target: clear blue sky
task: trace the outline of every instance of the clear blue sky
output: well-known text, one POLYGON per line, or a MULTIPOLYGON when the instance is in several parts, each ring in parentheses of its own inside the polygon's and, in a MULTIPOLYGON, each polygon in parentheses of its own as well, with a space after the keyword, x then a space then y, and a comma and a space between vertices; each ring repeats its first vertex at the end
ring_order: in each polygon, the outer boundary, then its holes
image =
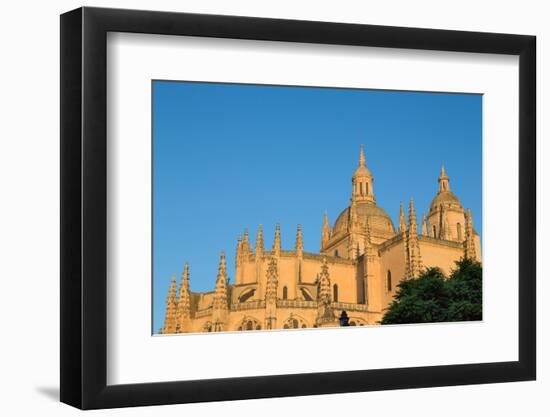
POLYGON ((214 288, 220 251, 226 250, 229 277, 233 283, 235 250, 238 236, 248 226, 253 246, 258 224, 263 224, 265 246, 271 248, 276 222, 281 224, 283 248, 293 249, 297 223, 302 225, 305 251, 318 252, 323 214, 327 210, 331 224, 348 204, 351 193, 351 176, 357 165, 360 144, 364 144, 367 164, 374 176, 374 192, 378 204, 386 210, 397 225, 400 201, 406 203, 413 196, 418 217, 426 211, 437 190, 437 179, 443 162, 450 178, 451 189, 473 213, 475 229, 481 234, 482 202, 482 96, 476 95, 295 87, 153 81, 153 177, 154 231, 153 305, 154 332, 163 324, 166 297, 171 275, 176 272, 179 283, 185 259, 190 262, 191 291, 209 291, 214 288))

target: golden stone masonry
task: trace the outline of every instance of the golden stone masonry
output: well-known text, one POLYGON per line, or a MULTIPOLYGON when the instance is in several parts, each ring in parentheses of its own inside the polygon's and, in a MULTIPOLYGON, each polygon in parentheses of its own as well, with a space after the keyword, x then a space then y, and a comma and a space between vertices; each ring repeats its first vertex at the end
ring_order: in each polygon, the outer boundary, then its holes
POLYGON ((288 329, 339 326, 338 316, 345 310, 352 326, 375 325, 382 319, 385 309, 391 302, 400 281, 416 277, 426 267, 438 266, 447 274, 457 260, 464 257, 481 261, 479 236, 473 228, 471 211, 464 209, 460 201, 450 190, 449 179, 443 166, 438 180, 439 188, 426 216, 422 215, 420 234, 412 198, 408 208, 408 223, 401 203, 397 232, 387 212, 376 204, 373 188, 373 177, 366 165, 363 147, 361 147, 358 166, 352 177, 352 194, 350 205, 342 211, 331 229, 326 212, 323 221, 319 254, 304 252, 300 225, 298 225, 294 250, 282 250, 281 245, 281 233, 278 225, 271 250, 265 250, 261 224, 258 228, 254 251, 249 241, 248 231, 237 241, 235 284, 228 284, 224 252, 221 256, 214 291, 201 293, 190 292, 189 266, 186 262, 179 288, 173 275, 166 303, 165 325, 160 334, 180 333, 288 329))

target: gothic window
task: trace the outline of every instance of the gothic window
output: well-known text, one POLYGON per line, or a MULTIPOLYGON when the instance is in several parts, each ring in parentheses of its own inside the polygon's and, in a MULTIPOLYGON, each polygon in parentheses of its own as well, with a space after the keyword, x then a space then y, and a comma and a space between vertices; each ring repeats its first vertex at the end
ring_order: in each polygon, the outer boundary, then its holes
POLYGON ((302 318, 294 316, 294 317, 291 316, 284 322, 283 327, 285 329, 294 329, 307 328, 308 326, 307 324, 302 318))
POLYGON ((437 236, 436 232, 436 228, 435 224, 432 228, 433 236, 433 238, 436 238, 437 236))
POLYGON ((241 322, 236 330, 241 331, 246 331, 261 330, 261 326, 259 322, 255 318, 251 317, 245 317, 241 322))
POLYGON ((333 298, 334 302, 338 302, 338 285, 336 284, 334 284, 333 289, 333 298))
POLYGON ((360 185, 360 195, 363 195, 363 184, 362 183, 358 184, 360 185))
POLYGON ((391 272, 389 269, 387 272, 387 290, 389 293, 392 289, 392 279, 391 272))
POLYGON ((283 287, 282 297, 285 301, 288 297, 288 290, 286 286, 283 287))
POLYGON ((462 237, 462 228, 460 223, 457 223, 457 235, 458 241, 462 241, 463 240, 462 237))

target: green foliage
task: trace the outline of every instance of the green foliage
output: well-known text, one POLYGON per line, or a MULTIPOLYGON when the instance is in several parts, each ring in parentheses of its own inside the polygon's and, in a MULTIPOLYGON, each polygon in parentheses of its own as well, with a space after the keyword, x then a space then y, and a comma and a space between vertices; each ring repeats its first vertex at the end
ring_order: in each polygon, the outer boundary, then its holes
POLYGON ((456 262, 456 267, 447 278, 439 268, 427 268, 417 279, 404 280, 399 284, 397 292, 380 324, 432 323, 437 322, 470 321, 482 319, 482 268, 479 262, 466 259, 462 259, 456 262))

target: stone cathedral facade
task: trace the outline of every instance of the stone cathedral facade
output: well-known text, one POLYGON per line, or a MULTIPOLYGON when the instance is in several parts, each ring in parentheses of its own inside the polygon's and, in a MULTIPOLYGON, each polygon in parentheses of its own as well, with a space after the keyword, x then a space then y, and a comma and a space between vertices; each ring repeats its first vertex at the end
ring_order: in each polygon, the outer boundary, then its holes
POLYGON ((261 226, 259 226, 254 246, 250 243, 248 231, 237 241, 235 280, 234 285, 228 282, 225 254, 221 254, 214 290, 210 292, 191 292, 189 267, 186 262, 179 286, 173 275, 166 303, 165 324, 160 333, 216 332, 339 326, 338 318, 345 309, 351 326, 374 325, 381 320, 385 310, 392 300, 400 281, 417 277, 424 267, 438 266, 447 274, 454 266, 454 262, 463 257, 481 261, 480 238, 473 228, 471 210, 465 210, 457 196, 451 192, 449 179, 443 167, 438 180, 438 190, 426 214, 417 219, 413 199, 409 203, 407 217, 402 204, 397 229, 383 208, 377 205, 373 187, 373 177, 366 164, 362 146, 358 166, 352 177, 352 193, 349 206, 342 211, 331 229, 326 213, 323 222, 319 254, 304 252, 301 227, 297 227, 295 246, 291 251, 281 248, 281 232, 278 225, 271 250, 265 248, 261 226))

